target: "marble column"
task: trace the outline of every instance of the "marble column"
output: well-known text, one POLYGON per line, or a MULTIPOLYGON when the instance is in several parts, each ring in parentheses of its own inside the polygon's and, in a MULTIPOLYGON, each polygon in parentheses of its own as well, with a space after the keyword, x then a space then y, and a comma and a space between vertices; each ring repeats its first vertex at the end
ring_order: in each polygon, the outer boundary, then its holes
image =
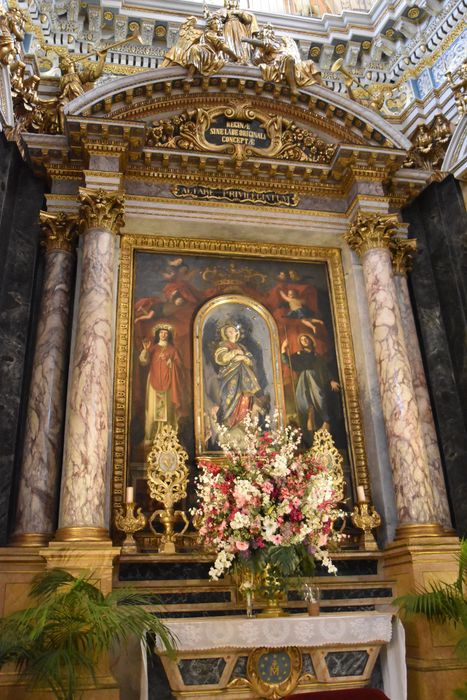
POLYGON ((75 264, 75 239, 77 228, 77 217, 64 214, 53 215, 46 212, 40 212, 40 220, 43 232, 42 243, 45 249, 45 269, 28 403, 15 528, 11 544, 36 546, 49 542, 55 530, 58 505, 58 490, 60 478, 61 454, 64 416, 70 311, 75 264))
POLYGON ((108 539, 108 528, 105 521, 106 481, 109 456, 109 425, 111 413, 112 385, 112 329, 114 313, 114 286, 116 259, 116 235, 123 224, 123 197, 121 193, 80 188, 80 226, 83 238, 81 278, 74 344, 70 368, 71 374, 68 395, 59 523, 56 539, 68 541, 102 541, 108 539))
POLYGON ((399 524, 404 525, 436 523, 438 519, 424 442, 422 437, 418 410, 413 383, 409 357, 407 351, 392 270, 390 244, 397 231, 397 220, 395 216, 361 212, 345 237, 349 245, 361 256, 363 272, 373 333, 375 355, 379 379, 383 413, 391 462, 399 524))
POLYGON ((438 442, 420 348, 407 281, 407 273, 412 269, 412 260, 416 247, 416 239, 393 239, 391 247, 394 279, 411 371, 414 390, 418 408, 420 425, 426 452, 433 489, 434 503, 438 519, 446 528, 452 528, 452 524, 438 442))

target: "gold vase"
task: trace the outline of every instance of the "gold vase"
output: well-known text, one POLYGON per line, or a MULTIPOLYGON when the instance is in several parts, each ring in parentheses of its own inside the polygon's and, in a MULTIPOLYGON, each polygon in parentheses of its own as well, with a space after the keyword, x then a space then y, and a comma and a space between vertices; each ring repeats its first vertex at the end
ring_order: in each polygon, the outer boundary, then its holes
POLYGON ((277 570, 268 563, 261 573, 261 580, 259 590, 260 600, 267 603, 258 614, 257 612, 257 617, 272 617, 287 616, 289 613, 285 611, 282 605, 287 601, 284 580, 277 570))

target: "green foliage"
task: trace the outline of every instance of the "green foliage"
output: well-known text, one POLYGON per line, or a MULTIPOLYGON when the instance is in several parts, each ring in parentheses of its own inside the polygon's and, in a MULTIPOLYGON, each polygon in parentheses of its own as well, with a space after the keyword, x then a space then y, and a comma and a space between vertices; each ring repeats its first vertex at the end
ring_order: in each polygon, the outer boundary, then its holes
POLYGON ((455 697, 460 699, 461 700, 467 700, 467 682, 463 687, 456 690, 454 692, 455 697))
POLYGON ((36 605, 10 615, 0 620, 0 668, 7 662, 14 662, 19 673, 29 679, 31 686, 49 688, 59 700, 74 700, 78 686, 82 680, 96 682, 96 667, 100 656, 109 650, 114 643, 124 643, 131 636, 136 635, 146 643, 147 633, 157 634, 168 652, 173 652, 174 640, 162 621, 144 607, 150 602, 146 595, 127 589, 118 589, 105 596, 91 581, 91 575, 75 577, 63 569, 51 569, 37 576, 33 582, 30 594, 36 605))
MULTIPOLYGON (((461 547, 458 556, 458 575, 456 581, 451 584, 443 582, 435 582, 424 588, 420 588, 417 592, 404 595, 397 598, 393 603, 399 606, 400 610, 404 615, 415 614, 420 614, 437 623, 452 623, 455 627, 460 626, 465 632, 455 647, 456 654, 460 657, 467 658, 467 600, 465 594, 467 590, 467 538, 461 541, 461 547)), ((467 700, 467 684, 464 687, 455 691, 456 697, 467 700)))

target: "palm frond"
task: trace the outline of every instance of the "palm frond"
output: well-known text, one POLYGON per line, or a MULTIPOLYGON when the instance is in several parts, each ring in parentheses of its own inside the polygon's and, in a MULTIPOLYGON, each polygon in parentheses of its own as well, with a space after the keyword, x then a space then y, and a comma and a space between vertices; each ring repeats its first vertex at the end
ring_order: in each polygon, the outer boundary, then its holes
POLYGON ((123 644, 134 634, 146 644, 148 635, 157 635, 159 642, 172 655, 176 640, 158 616, 147 607, 154 602, 149 596, 127 589, 121 589, 104 596, 98 587, 93 585, 91 573, 76 577, 61 569, 51 569, 36 577, 30 594, 37 604, 0 620, 0 667, 9 660, 15 662, 18 670, 28 678, 32 686, 49 688, 59 700, 72 700, 84 676, 95 681, 95 669, 99 656, 110 649, 115 642, 123 644))
POLYGON ((459 699, 460 700, 467 700, 467 682, 463 687, 455 690, 454 693, 455 697, 459 699))
POLYGON ((458 555, 458 562, 459 566, 458 573, 457 585, 460 591, 463 591, 463 586, 467 584, 467 537, 466 539, 462 539, 460 551, 458 555))

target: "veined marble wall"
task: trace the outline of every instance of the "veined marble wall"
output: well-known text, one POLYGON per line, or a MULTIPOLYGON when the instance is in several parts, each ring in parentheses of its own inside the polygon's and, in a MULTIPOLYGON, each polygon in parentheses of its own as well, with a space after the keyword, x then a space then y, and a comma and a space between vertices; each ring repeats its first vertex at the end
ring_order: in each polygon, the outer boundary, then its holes
POLYGON ((0 387, 0 545, 7 542, 8 517, 12 502, 14 475, 19 466, 18 446, 21 442, 21 430, 25 416, 27 369, 31 358, 34 321, 34 307, 40 283, 36 275, 39 233, 38 216, 43 200, 44 183, 33 176, 28 166, 22 161, 15 144, 7 142, 0 133, 0 387))
POLYGON ((467 481, 465 467, 467 460, 467 216, 461 190, 456 180, 451 176, 441 183, 432 183, 404 212, 404 218, 410 225, 409 236, 417 238, 419 251, 410 280, 422 345, 422 349, 446 474, 447 485, 457 530, 461 534, 467 534, 467 481))

